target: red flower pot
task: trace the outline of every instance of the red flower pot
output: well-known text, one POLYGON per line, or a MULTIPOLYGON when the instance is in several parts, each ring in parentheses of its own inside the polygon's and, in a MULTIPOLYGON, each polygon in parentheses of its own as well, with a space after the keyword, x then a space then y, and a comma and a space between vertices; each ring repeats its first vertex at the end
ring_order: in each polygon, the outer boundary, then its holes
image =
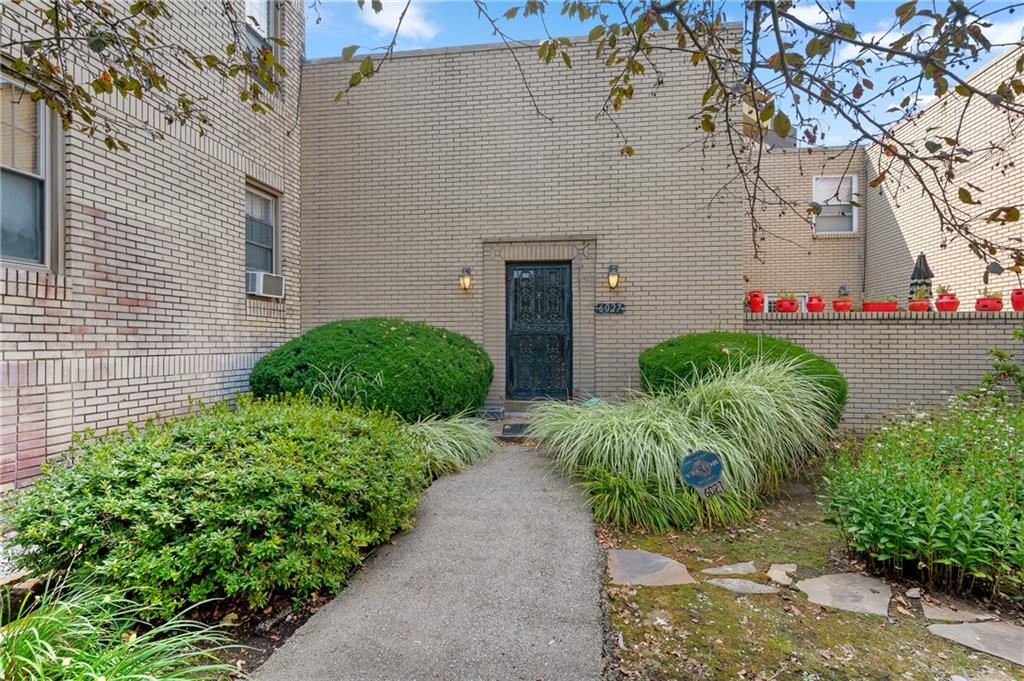
POLYGON ((807 312, 812 313, 819 313, 825 310, 825 301, 819 296, 810 296, 807 301, 806 306, 807 312))
POLYGON ((756 290, 748 292, 746 300, 750 312, 757 313, 761 313, 764 311, 765 297, 764 292, 760 290, 756 290))
POLYGON ((861 309, 865 312, 896 312, 898 309, 898 303, 895 301, 865 301, 861 309))
POLYGON ((954 312, 958 309, 960 302, 956 296, 956 294, 948 293, 939 294, 935 306, 938 312, 954 312))
POLYGON ((975 310, 979 312, 1000 312, 1003 308, 1003 303, 1001 299, 995 298, 980 297, 976 299, 975 310))
POLYGON ((852 307, 852 300, 848 298, 842 298, 840 299, 835 299, 831 301, 832 309, 836 312, 849 312, 852 307))
POLYGON ((908 302, 908 310, 915 312, 928 312, 930 308, 930 301, 927 299, 913 299, 908 302))
POLYGON ((793 313, 797 311, 799 304, 797 300, 793 299, 780 299, 776 301, 776 312, 783 313, 793 313))
POLYGON ((1011 304, 1014 311, 1024 312, 1024 288, 1017 288, 1012 291, 1011 296, 1011 304))

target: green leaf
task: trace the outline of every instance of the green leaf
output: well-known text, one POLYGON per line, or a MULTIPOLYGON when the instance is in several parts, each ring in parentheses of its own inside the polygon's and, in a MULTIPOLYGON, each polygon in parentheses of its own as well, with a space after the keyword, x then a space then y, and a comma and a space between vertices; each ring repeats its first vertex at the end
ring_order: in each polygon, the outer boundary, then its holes
POLYGON ((374 62, 372 57, 368 55, 363 58, 360 63, 359 71, 364 77, 369 78, 374 75, 375 67, 374 62))
POLYGON ((349 61, 353 57, 354 53, 358 50, 360 46, 356 44, 353 44, 348 46, 343 49, 341 54, 344 61, 349 61))
POLYGON ((896 8, 895 13, 899 20, 899 25, 902 27, 911 21, 916 14, 917 8, 917 4, 916 0, 912 0, 904 3, 896 8))
POLYGON ((605 33, 605 28, 603 24, 599 24, 589 31, 587 38, 588 42, 592 42, 602 37, 605 33))
POLYGON ((519 11, 519 7, 515 6, 506 11, 503 15, 505 19, 511 19, 515 18, 519 11))
POLYGON ((785 113, 780 111, 774 117, 772 125, 774 131, 781 139, 786 139, 790 133, 792 128, 791 122, 785 113))
POLYGON ((349 84, 349 88, 357 86, 363 78, 362 74, 357 71, 352 74, 350 78, 349 84))
POLYGON ((961 202, 967 204, 975 205, 980 203, 979 201, 975 201, 972 196, 969 190, 965 188, 960 188, 958 191, 958 197, 961 202))

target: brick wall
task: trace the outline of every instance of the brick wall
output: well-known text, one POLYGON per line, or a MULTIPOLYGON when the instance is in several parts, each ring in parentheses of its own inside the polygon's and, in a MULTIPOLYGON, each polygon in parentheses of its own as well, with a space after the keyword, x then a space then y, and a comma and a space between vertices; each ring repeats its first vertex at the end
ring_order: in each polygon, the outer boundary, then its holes
POLYGON ((610 72, 593 58, 593 47, 574 47, 574 69, 538 63, 533 48, 522 48, 520 57, 540 109, 554 120, 536 115, 511 55, 501 46, 436 50, 400 54, 375 77, 335 104, 332 98, 354 67, 335 60, 315 60, 305 67, 302 97, 303 327, 365 315, 394 315, 439 324, 483 342, 497 368, 491 401, 504 398, 504 264, 516 259, 573 259, 575 300, 624 302, 624 315, 594 315, 592 305, 573 316, 577 394, 609 394, 637 384, 637 355, 648 346, 685 332, 742 326, 742 255, 746 235, 741 202, 727 198, 707 204, 716 190, 736 177, 725 143, 701 151, 699 126, 685 114, 700 110, 700 98, 707 85, 703 71, 677 55, 658 58, 665 82, 652 98, 653 78, 637 81, 637 95, 617 119, 637 155, 622 159, 617 152, 623 143, 607 118, 594 119, 605 99, 610 72), (473 268, 474 286, 467 294, 460 289, 456 278, 465 266, 473 268), (622 281, 614 292, 606 284, 608 265, 618 264, 622 281))
POLYGON ((1011 338, 1013 329, 1024 322, 1024 314, 1018 313, 898 313, 805 314, 746 314, 745 331, 788 339, 831 360, 846 377, 849 384, 849 396, 843 422, 857 431, 876 423, 880 414, 913 405, 932 406, 940 404, 958 391, 974 387, 990 365, 988 348, 1001 348, 1015 354, 1018 360, 1024 361, 1024 344, 1011 338))
POLYGON ((856 147, 833 149, 777 149, 766 151, 760 159, 761 177, 776 193, 760 189, 760 199, 755 214, 763 230, 757 244, 757 253, 749 234, 745 241, 744 268, 751 290, 760 289, 770 293, 782 291, 822 294, 827 300, 838 293, 839 286, 847 286, 853 296, 860 296, 863 288, 865 226, 871 224, 871 218, 863 208, 858 211, 856 233, 816 235, 805 208, 813 198, 813 180, 815 176, 856 176, 858 192, 864 192, 866 185, 863 148, 856 147))
MULTIPOLYGON (((135 124, 144 121, 164 134, 161 140, 137 131, 130 134, 131 153, 109 153, 101 142, 71 130, 62 136, 63 244, 60 261, 50 270, 7 264, 0 268, 0 451, 0 487, 22 484, 36 474, 44 458, 67 448, 72 432, 94 429, 100 431, 157 415, 164 416, 185 410, 189 398, 217 400, 245 387, 248 370, 261 354, 297 333, 299 325, 299 142, 296 124, 298 84, 304 32, 302 2, 278 2, 280 34, 292 44, 283 54, 290 77, 272 115, 254 114, 238 101, 233 87, 201 74, 186 75, 194 91, 207 96, 213 124, 205 138, 194 130, 168 126, 146 102, 107 100, 105 106, 135 124), (283 302, 247 297, 244 292, 244 195, 247 178, 280 193, 281 270, 288 280, 288 295, 283 302)), ((176 18, 170 41, 220 51, 228 39, 217 3, 169 4, 176 18)))
MULTIPOLYGON (((869 226, 866 248, 866 279, 869 290, 896 295, 902 299, 908 294, 911 271, 918 253, 925 253, 935 275, 934 284, 950 284, 965 303, 970 304, 983 287, 984 263, 971 253, 962 239, 952 237, 944 248, 936 212, 918 185, 906 179, 906 173, 894 170, 885 182, 866 196, 869 226)), ((987 215, 998 207, 1008 205, 1024 206, 1024 136, 1020 123, 979 98, 974 98, 960 136, 961 145, 976 152, 969 163, 959 165, 951 194, 953 202, 973 215, 987 215), (958 203, 956 188, 967 187, 969 182, 985 191, 971 190, 981 205, 970 207, 958 203), (991 145, 997 146, 998 152, 985 151, 991 145)), ((919 117, 898 127, 893 133, 902 141, 921 145, 925 137, 955 136, 964 106, 964 98, 951 89, 949 93, 929 105, 919 117)), ((1024 53, 1024 48, 1015 48, 981 68, 970 80, 987 91, 1012 71, 1014 61, 1024 53)), ((1024 237, 1024 223, 1016 222, 1001 226, 978 223, 978 232, 1004 244, 1009 237, 1024 237)), ((867 153, 868 175, 874 178, 886 164, 876 147, 867 153)), ((991 280, 990 287, 1007 293, 1018 283, 1011 273, 991 280)))

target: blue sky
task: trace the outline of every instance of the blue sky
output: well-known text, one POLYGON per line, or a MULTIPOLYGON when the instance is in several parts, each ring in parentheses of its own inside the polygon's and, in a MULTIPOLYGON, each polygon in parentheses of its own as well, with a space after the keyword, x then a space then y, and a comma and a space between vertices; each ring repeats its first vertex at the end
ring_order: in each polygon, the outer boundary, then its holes
MULTIPOLYGON (((307 34, 306 53, 309 58, 338 56, 346 45, 356 44, 370 49, 387 45, 404 2, 385 0, 385 11, 375 15, 367 1, 365 9, 360 10, 354 0, 320 0, 320 24, 315 23, 316 13, 307 10, 307 34)), ((398 49, 412 49, 472 44, 496 41, 486 20, 478 17, 472 0, 413 0, 398 41, 398 49)), ((855 10, 848 14, 863 31, 875 30, 891 22, 894 10, 901 2, 858 0, 855 10)), ((549 6, 552 10, 546 20, 552 35, 578 36, 587 34, 590 26, 559 16, 561 2, 552 0, 549 6)), ((536 17, 504 22, 510 35, 525 40, 544 38, 544 28, 536 17)), ((490 2, 486 4, 494 16, 500 16, 511 6, 520 6, 522 2, 490 2)), ((1000 35, 1020 35, 1020 27, 1024 21, 1024 11, 1015 15, 1016 34, 1012 26, 1000 27, 1000 35)), ((798 6, 810 18, 820 12, 812 0, 799 0, 798 6)), ((726 8, 738 19, 742 19, 742 2, 729 2, 726 8)), ((997 6, 1004 3, 988 1, 984 6, 997 6)), ((821 3, 828 8, 835 0, 825 0, 821 3)))
MULTIPOLYGON (((369 0, 361 11, 354 0, 320 0, 319 9, 320 22, 316 23, 316 12, 307 9, 307 32, 306 53, 308 58, 339 56, 346 45, 359 44, 362 51, 380 49, 388 44, 405 0, 384 0, 385 10, 378 14, 372 12, 369 0)), ((486 19, 478 17, 472 0, 414 0, 404 20, 397 44, 399 50, 454 46, 498 41, 486 19)), ((892 27, 895 8, 903 2, 857 0, 854 10, 843 9, 845 19, 853 21, 860 31, 870 40, 892 27)), ((549 0, 550 13, 546 18, 548 31, 554 36, 582 36, 589 31, 590 25, 560 16, 561 0, 549 0)), ((1013 14, 1003 13, 996 25, 985 32, 993 42, 1017 42, 1024 27, 1024 9, 1013 14)), ((545 38, 544 26, 537 17, 500 20, 510 36, 524 41, 545 38)), ((855 137, 848 123, 835 121, 832 115, 822 122, 825 144, 844 144, 855 137)), ((837 0, 799 0, 795 11, 807 22, 818 22, 826 18, 821 8, 836 7, 837 0)), ((501 17, 509 7, 521 6, 522 2, 492 2, 486 3, 493 17, 501 17)), ((737 20, 743 19, 743 2, 726 2, 726 10, 737 20)), ((884 121, 894 121, 899 115, 884 112, 891 102, 878 102, 877 117, 884 121)), ((971 4, 987 12, 1009 3, 987 0, 971 4)), ((881 82, 894 75, 891 70, 875 79, 881 82)), ((932 98, 928 95, 919 102, 923 106, 932 98)), ((946 6, 945 0, 937 3, 942 9, 946 6)))

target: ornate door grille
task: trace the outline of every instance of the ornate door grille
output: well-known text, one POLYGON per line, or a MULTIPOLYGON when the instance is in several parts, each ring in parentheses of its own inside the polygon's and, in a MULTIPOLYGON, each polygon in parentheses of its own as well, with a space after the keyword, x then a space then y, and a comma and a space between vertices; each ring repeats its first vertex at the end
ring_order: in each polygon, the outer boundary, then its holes
POLYGON ((507 320, 506 324, 507 372, 507 395, 513 399, 528 399, 540 397, 568 399, 571 389, 571 263, 532 263, 508 264, 506 282, 507 320))

